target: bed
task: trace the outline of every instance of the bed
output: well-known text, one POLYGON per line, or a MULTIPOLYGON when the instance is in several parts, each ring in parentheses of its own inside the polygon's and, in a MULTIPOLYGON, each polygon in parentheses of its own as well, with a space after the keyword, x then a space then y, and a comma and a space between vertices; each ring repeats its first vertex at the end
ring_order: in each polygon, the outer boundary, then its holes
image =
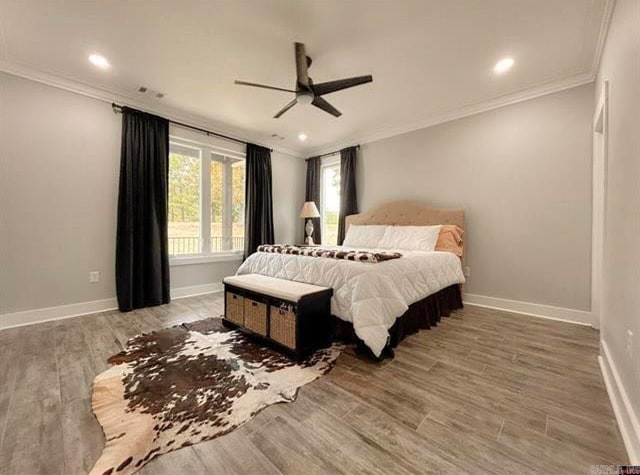
MULTIPOLYGON (((441 317, 462 306, 461 287, 465 280, 462 269, 463 255, 459 257, 451 252, 431 251, 408 251, 404 249, 396 249, 402 254, 401 258, 373 264, 361 262, 297 255, 257 252, 248 257, 238 270, 238 274, 256 273, 284 279, 319 285, 333 288, 334 292, 331 304, 331 312, 334 319, 334 333, 341 338, 354 337, 377 358, 396 345, 407 335, 436 324, 441 317)), ((347 233, 352 225, 423 226, 451 224, 464 229, 464 210, 433 208, 417 202, 402 201, 384 204, 365 213, 348 216, 346 220, 347 233)))

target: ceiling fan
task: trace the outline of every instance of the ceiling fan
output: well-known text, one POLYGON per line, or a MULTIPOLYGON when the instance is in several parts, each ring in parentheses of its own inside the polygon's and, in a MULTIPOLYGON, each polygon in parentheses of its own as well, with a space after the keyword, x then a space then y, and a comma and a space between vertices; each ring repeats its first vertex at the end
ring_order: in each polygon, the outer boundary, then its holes
POLYGON ((373 78, 369 75, 336 80, 317 84, 314 84, 308 73, 308 69, 311 65, 312 61, 310 57, 306 55, 304 43, 295 43, 296 81, 295 90, 276 87, 254 83, 236 80, 234 84, 288 92, 297 94, 295 98, 274 115, 274 118, 278 118, 298 103, 306 105, 311 104, 336 117, 342 116, 341 112, 320 96, 334 92, 367 83, 372 82, 373 78))

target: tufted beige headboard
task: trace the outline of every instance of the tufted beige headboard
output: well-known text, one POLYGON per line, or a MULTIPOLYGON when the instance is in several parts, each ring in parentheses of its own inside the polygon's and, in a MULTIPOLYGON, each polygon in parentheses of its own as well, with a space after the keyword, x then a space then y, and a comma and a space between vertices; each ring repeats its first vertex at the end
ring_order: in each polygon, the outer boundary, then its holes
POLYGON ((412 201, 397 201, 381 205, 367 212, 348 216, 346 218, 346 230, 351 224, 362 225, 391 225, 422 226, 444 224, 452 224, 464 229, 464 209, 456 208, 433 208, 418 202, 412 201))
POLYGON ((464 213, 464 209, 458 208, 433 208, 416 201, 397 201, 381 205, 367 212, 348 216, 346 218, 346 231, 351 224, 360 225, 391 225, 422 226, 444 224, 449 224, 456 225, 465 230, 464 213))

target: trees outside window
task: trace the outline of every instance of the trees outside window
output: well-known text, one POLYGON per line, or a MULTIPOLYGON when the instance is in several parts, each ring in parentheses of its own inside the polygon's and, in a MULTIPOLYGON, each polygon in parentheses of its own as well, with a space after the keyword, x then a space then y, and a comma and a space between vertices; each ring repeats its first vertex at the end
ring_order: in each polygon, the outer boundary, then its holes
POLYGON ((333 245, 337 245, 338 223, 338 218, 340 206, 340 166, 338 162, 333 164, 323 165, 321 169, 322 173, 321 192, 321 204, 322 244, 333 245))
POLYGON ((222 252, 241 252, 244 247, 244 183, 245 163, 241 156, 231 156, 224 154, 213 148, 172 139, 170 143, 169 172, 169 253, 174 256, 187 255, 204 255, 222 252))

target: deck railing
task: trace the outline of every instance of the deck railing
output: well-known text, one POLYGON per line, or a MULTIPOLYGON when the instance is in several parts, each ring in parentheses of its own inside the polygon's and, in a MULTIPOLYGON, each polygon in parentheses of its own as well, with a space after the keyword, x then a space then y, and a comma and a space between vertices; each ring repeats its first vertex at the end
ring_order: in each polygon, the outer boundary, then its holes
POLYGON ((226 237, 212 236, 211 239, 211 245, 210 243, 211 252, 215 252, 228 250, 232 250, 236 251, 244 249, 244 237, 226 237))
MULTIPOLYGON (((201 254, 201 237, 169 237, 169 255, 180 255, 201 254)), ((210 252, 233 251, 240 251, 244 249, 244 237, 234 237, 212 236, 210 239, 210 252)))

